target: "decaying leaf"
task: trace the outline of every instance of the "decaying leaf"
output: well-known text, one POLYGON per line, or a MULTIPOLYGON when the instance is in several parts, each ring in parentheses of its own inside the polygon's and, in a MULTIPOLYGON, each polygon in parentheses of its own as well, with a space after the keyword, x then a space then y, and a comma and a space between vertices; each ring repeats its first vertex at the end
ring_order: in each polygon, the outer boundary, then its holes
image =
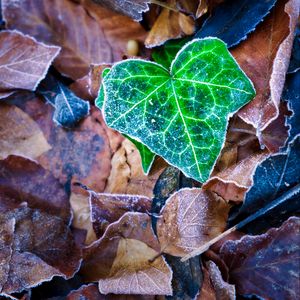
MULTIPOLYGON (((171 10, 167 8, 164 8, 151 29, 146 38, 145 43, 146 47, 153 47, 161 45, 165 42, 170 39, 174 39, 179 38, 185 35, 190 35, 194 33, 195 28, 195 24, 193 18, 184 14, 180 12, 171 10)), ((174 6, 177 0, 168 0, 168 6, 174 6)))
POLYGON ((151 211, 151 206, 152 202, 151 199, 144 196, 132 195, 101 194, 97 194, 92 192, 90 194, 90 202, 91 214, 90 218, 98 238, 102 236, 104 232, 108 225, 119 220, 126 212, 135 212, 146 213, 151 211))
POLYGON ((172 294, 171 281, 172 273, 164 259, 159 253, 160 247, 151 227, 151 218, 146 214, 129 212, 124 214, 118 222, 113 223, 108 226, 103 237, 85 249, 85 257, 81 271, 86 280, 94 281, 99 280, 99 289, 101 293, 132 294, 159 295, 168 295, 172 294))
POLYGON ((130 17, 136 21, 141 21, 142 19, 142 13, 147 11, 149 10, 149 6, 148 6, 151 1, 152 0, 99 0, 93 0, 93 1, 102 5, 117 12, 121 13, 130 17))
POLYGON ((4 0, 2 3, 2 9, 7 28, 12 29, 17 29, 36 38, 39 41, 60 46, 62 48, 60 53, 54 62, 54 66, 62 73, 74 79, 80 78, 88 73, 90 64, 96 64, 107 63, 120 60, 125 52, 128 39, 142 40, 144 35, 144 31, 140 24, 133 21, 129 18, 115 13, 96 4, 91 1, 84 1, 84 6, 69 0, 41 1, 37 2, 33 0, 16 1, 4 0))
POLYGON ((128 140, 124 140, 121 147, 117 151, 112 158, 111 162, 112 168, 105 189, 105 193, 120 194, 125 194, 142 195, 151 198, 153 194, 153 189, 157 179, 166 166, 167 164, 161 159, 157 159, 152 167, 150 174, 147 176, 144 174, 141 163, 141 158, 139 153, 135 146, 128 140))
POLYGON ((235 284, 238 293, 244 295, 250 295, 254 294, 264 299, 289 299, 294 300, 298 299, 300 287, 299 282, 299 261, 300 249, 299 245, 300 237, 300 218, 293 217, 288 220, 279 228, 270 229, 267 233, 256 236, 245 236, 236 241, 227 241, 220 250, 221 257, 225 262, 229 268, 230 282, 235 284))
POLYGON ((60 47, 54 46, 50 46, 37 42, 36 40, 17 31, 1 31, 0 36, 0 93, 8 93, 17 89, 24 89, 34 91, 41 80, 45 77, 49 67, 60 51, 60 47))
POLYGON ((157 233, 161 246, 163 252, 176 256, 183 256, 204 244, 206 242, 220 234, 225 229, 229 208, 228 204, 221 198, 211 192, 200 189, 190 189, 186 188, 179 191, 171 196, 167 201, 165 206, 161 212, 161 217, 157 223, 157 233))
POLYGON ((0 107, 0 159, 4 159, 11 154, 25 156, 29 158, 34 159, 39 156, 43 153, 48 151, 51 147, 48 143, 43 133, 39 127, 29 115, 25 113, 20 109, 13 105, 7 105, 1 102, 0 107))
POLYGON ((236 48, 232 50, 232 54, 237 60, 241 67, 254 83, 257 94, 255 98, 238 113, 241 118, 246 122, 252 124, 260 132, 264 129, 274 120, 279 116, 279 105, 284 84, 286 72, 288 68, 290 55, 294 37, 294 32, 299 12, 299 4, 297 0, 284 1, 279 0, 270 14, 265 20, 249 37, 236 48))

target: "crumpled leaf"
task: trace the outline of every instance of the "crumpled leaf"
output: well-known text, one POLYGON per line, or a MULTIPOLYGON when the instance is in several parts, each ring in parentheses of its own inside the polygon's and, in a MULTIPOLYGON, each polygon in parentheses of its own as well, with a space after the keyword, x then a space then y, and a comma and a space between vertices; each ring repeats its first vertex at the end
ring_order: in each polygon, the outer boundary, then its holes
POLYGON ((299 256, 300 252, 299 243, 300 222, 299 218, 293 217, 288 220, 279 228, 272 228, 264 234, 256 236, 249 236, 247 235, 236 241, 229 241, 225 242, 220 250, 221 257, 225 262, 229 268, 230 282, 234 283, 239 294, 244 295, 256 295, 264 299, 298 299, 299 291, 299 256))
POLYGON ((172 195, 167 201, 161 212, 161 216, 157 223, 157 233, 161 246, 162 252, 177 256, 184 256, 204 244, 224 231, 230 206, 224 200, 211 192, 200 189, 192 189, 184 188, 172 195))
POLYGON ((74 240, 69 227, 71 217, 68 196, 63 187, 52 175, 36 163, 26 158, 15 156, 10 156, 4 160, 0 160, 0 236, 0 240, 3 241, 1 253, 0 280, 0 293, 8 294, 20 291, 50 280, 55 276, 72 277, 79 267, 81 258, 81 253, 74 240))
POLYGON ((93 1, 102 5, 117 12, 121 13, 130 17, 136 21, 141 21, 143 12, 145 12, 149 10, 149 6, 150 0, 93 0, 93 1))
POLYGON ((159 244, 151 228, 151 220, 148 215, 140 213, 133 213, 129 212, 124 214, 119 221, 109 225, 103 237, 85 249, 85 259, 81 270, 86 280, 93 281, 99 280, 99 289, 101 293, 130 294, 159 295, 168 295, 172 294, 171 280, 172 272, 159 252, 160 249, 159 244))
MULTIPOLYGON (((114 152, 110 143, 113 140, 109 136, 109 130, 105 124, 99 111, 93 107, 91 109, 91 115, 84 119, 75 129, 71 131, 55 125, 52 120, 53 110, 50 105, 45 105, 44 102, 30 94, 26 96, 21 94, 16 97, 16 105, 31 117, 39 126, 51 147, 49 151, 45 152, 36 159, 44 168, 50 170, 54 176, 60 180, 64 184, 72 182, 79 182, 98 192, 102 192, 106 186, 106 182, 111 170, 111 157, 114 152)), ((116 145, 112 147, 117 148, 120 143, 120 134, 114 136, 116 145)))
POLYGON ((298 71, 294 73, 287 76, 287 78, 284 92, 282 97, 283 99, 288 101, 288 106, 291 111, 292 111, 292 115, 286 119, 286 122, 289 127, 289 135, 288 142, 292 141, 295 137, 300 131, 300 93, 299 89, 300 81, 300 71, 298 71))
POLYGON ((111 127, 121 132, 138 139, 152 151, 160 155, 170 163, 182 170, 186 175, 202 182, 207 180, 224 143, 228 117, 232 113, 251 100, 255 92, 251 83, 232 58, 223 42, 213 37, 201 40, 195 40, 183 47, 173 62, 170 72, 161 66, 151 62, 139 60, 127 60, 114 65, 103 81, 105 93, 104 114, 106 123, 111 127), (169 112, 167 117, 165 111, 169 112), (215 60, 218 55, 219 60, 215 60))
POLYGON ((119 220, 126 212, 134 212, 147 213, 151 211, 151 206, 152 202, 151 199, 144 196, 134 195, 128 195, 104 194, 98 194, 91 192, 89 202, 90 202, 91 212, 90 218, 98 238, 102 236, 104 232, 108 225, 119 220))
POLYGON ((52 76, 48 76, 41 84, 38 90, 55 109, 53 120, 58 124, 65 127, 70 128, 74 127, 80 120, 88 115, 90 108, 89 102, 85 101, 78 97, 67 87, 52 76))
MULTIPOLYGON (((147 36, 145 43, 146 47, 150 48, 162 45, 165 42, 170 39, 174 39, 179 38, 185 35, 190 35, 194 33, 195 28, 195 24, 194 20, 191 16, 187 16, 179 11, 174 11, 167 8, 163 8, 163 9, 159 16, 156 20, 150 31, 147 36)), ((167 5, 172 7, 176 4, 176 0, 168 0, 167 5)))
POLYGON ((5 96, 12 91, 19 89, 24 89, 34 91, 41 80, 45 77, 49 67, 60 51, 60 47, 54 46, 50 46, 37 42, 36 40, 17 31, 1 31, 0 34, 0 92, 5 96))
POLYGON ((61 73, 70 77, 75 80, 82 77, 87 74, 91 63, 97 64, 113 62, 121 59, 126 50, 128 38, 142 41, 145 32, 141 25, 124 16, 115 13, 96 4, 91 1, 84 1, 84 6, 69 0, 41 1, 30 0, 18 1, 2 0, 2 9, 3 15, 7 28, 12 29, 17 29, 36 38, 38 41, 42 41, 46 43, 61 46, 62 50, 56 59, 54 65, 61 73))
POLYGON ((250 0, 247 1, 243 0, 235 0, 234 2, 226 1, 215 8, 210 18, 206 21, 202 27, 195 35, 195 37, 200 38, 211 36, 217 37, 223 40, 229 48, 238 44, 245 39, 250 32, 254 31, 256 27, 270 11, 276 2, 276 0, 258 1, 254 2, 250 0))
POLYGON ((283 1, 279 0, 270 14, 258 28, 248 38, 248 39, 231 51, 233 55, 239 63, 241 67, 253 82, 257 92, 256 97, 247 105, 238 112, 238 115, 246 122, 253 125, 259 133, 278 117, 281 94, 284 86, 285 76, 288 68, 290 56, 294 35, 294 31, 299 13, 299 6, 297 0, 283 1))
POLYGON ((237 215, 235 221, 244 219, 255 212, 264 207, 272 201, 288 193, 287 197, 287 203, 284 203, 272 211, 272 216, 261 218, 259 223, 257 219, 252 225, 247 227, 250 232, 255 232, 260 231, 260 227, 265 227, 269 228, 281 224, 282 220, 285 220, 288 215, 296 213, 296 211, 300 211, 300 206, 299 189, 292 192, 294 187, 295 189, 300 181, 300 167, 299 163, 300 155, 300 136, 298 136, 290 146, 285 153, 279 153, 271 156, 262 162, 257 168, 254 175, 254 183, 250 190, 247 192, 245 200, 237 215))
POLYGON ((30 116, 25 113, 20 109, 13 105, 8 105, 1 102, 0 109, 0 159, 4 159, 11 154, 24 156, 29 158, 34 159, 50 149, 51 147, 48 143, 43 133, 39 127, 30 116))
POLYGON ((130 141, 125 139, 122 143, 121 147, 116 151, 111 160, 111 170, 104 192, 114 194, 121 194, 142 195, 151 198, 153 195, 153 188, 159 176, 167 165, 161 158, 156 160, 153 165, 149 175, 145 175, 141 163, 141 157, 135 146, 130 141))

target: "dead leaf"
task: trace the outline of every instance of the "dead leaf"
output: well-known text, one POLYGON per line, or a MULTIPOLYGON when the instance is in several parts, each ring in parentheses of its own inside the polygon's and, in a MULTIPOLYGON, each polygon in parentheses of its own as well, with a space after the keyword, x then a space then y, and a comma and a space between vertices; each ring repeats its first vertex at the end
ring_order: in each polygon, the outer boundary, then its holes
POLYGON ((200 293, 199 294, 197 297, 197 300, 217 300, 215 292, 211 282, 208 270, 204 267, 203 270, 203 282, 200 293))
POLYGON ((11 154, 25 156, 29 158, 34 159, 50 149, 51 147, 48 143, 43 133, 38 126, 30 116, 25 113, 20 109, 13 105, 7 105, 1 102, 0 117, 0 159, 4 159, 11 154))
POLYGON ((2 7, 3 15, 7 28, 12 29, 17 29, 36 38, 37 40, 50 44, 61 46, 62 50, 56 59, 54 65, 61 73, 70 77, 75 80, 88 74, 90 64, 95 64, 108 63, 120 60, 125 52, 128 39, 134 39, 142 42, 145 32, 141 25, 126 17, 104 8, 91 1, 82 1, 83 5, 68 0, 38 1, 30 0, 18 1, 2 0, 2 7))
POLYGON ((0 31, 0 54, 1 52, 0 61, 0 93, 8 93, 17 89, 24 89, 34 91, 41 80, 45 77, 49 67, 60 51, 60 47, 54 46, 49 46, 38 42, 34 39, 19 32, 15 31, 0 31))
POLYGON ((161 212, 161 216, 157 223, 157 233, 161 246, 162 251, 175 256, 184 256, 213 238, 222 233, 225 228, 230 206, 221 198, 211 192, 196 188, 185 188, 173 194, 167 201, 161 212))
POLYGON ((246 122, 253 125, 258 131, 262 131, 274 120, 279 116, 279 105, 285 79, 285 75, 288 68, 293 41, 295 28, 299 12, 299 6, 297 0, 291 0, 287 2, 283 0, 277 2, 276 6, 262 24, 258 26, 256 30, 250 34, 248 38, 232 51, 233 56, 235 57, 242 68, 252 81, 256 89, 256 96, 252 101, 239 111, 238 115, 246 122))
POLYGON ((264 234, 255 236, 246 235, 239 240, 225 242, 220 250, 220 255, 227 265, 229 269, 230 282, 235 283, 238 294, 245 295, 249 295, 254 294, 265 299, 298 299, 299 293, 299 245, 300 219, 295 217, 291 217, 279 228, 273 228, 269 230, 264 234))
MULTIPOLYGON (((150 48, 161 45, 168 40, 171 39, 179 38, 185 35, 190 35, 194 33, 195 28, 195 24, 193 18, 189 16, 187 16, 182 13, 168 9, 169 8, 164 8, 151 29, 145 41, 145 46, 150 48)), ((175 5, 176 0, 169 0, 168 3, 169 6, 175 5)))
POLYGON ((111 169, 111 155, 110 142, 108 139, 107 130, 109 130, 102 119, 101 112, 97 109, 91 106, 91 115, 84 119, 77 127, 72 130, 65 129, 54 124, 52 120, 53 108, 31 94, 27 95, 28 99, 21 94, 15 100, 18 106, 34 120, 39 126, 51 147, 52 148, 35 159, 46 169, 50 170, 54 176, 60 180, 62 184, 78 181, 98 192, 102 192, 104 188, 111 169))
POLYGON ((105 194, 98 194, 91 192, 90 197, 91 216, 90 218, 98 238, 102 236, 108 225, 119 220, 126 212, 137 212, 146 213, 151 211, 151 206, 152 202, 151 199, 143 196, 133 195, 127 195, 105 194))
POLYGON ((61 276, 65 278, 71 278, 78 269, 80 264, 81 256, 80 251, 77 247, 66 223, 60 218, 37 209, 31 209, 23 205, 21 207, 10 210, 0 214, 1 233, 0 240, 4 241, 4 249, 1 250, 1 261, 0 274, 2 274, 0 284, 0 293, 9 294, 21 291, 37 285, 45 281, 49 281, 55 276, 61 276))
POLYGON ((147 214, 129 212, 124 214, 118 222, 113 223, 108 226, 103 237, 85 249, 85 257, 81 271, 85 279, 91 281, 99 280, 99 288, 101 293, 130 294, 159 295, 168 295, 172 294, 171 280, 172 272, 161 255, 159 255, 160 247, 151 227, 151 219, 147 214))
POLYGON ((11 210, 26 202, 30 208, 33 208, 41 210, 53 215, 59 217, 69 223, 71 215, 68 195, 64 189, 64 188, 54 176, 35 162, 23 157, 11 155, 5 159, 0 161, 0 213, 3 212, 2 206, 5 205, 5 211, 8 206, 11 210))
POLYGON ((112 169, 105 188, 105 193, 118 194, 125 194, 142 195, 151 198, 153 195, 153 188, 159 176, 166 166, 166 163, 160 158, 154 161, 152 168, 148 176, 145 175, 142 168, 140 155, 137 149, 129 140, 125 139, 122 143, 122 145, 113 156, 111 161, 112 169))

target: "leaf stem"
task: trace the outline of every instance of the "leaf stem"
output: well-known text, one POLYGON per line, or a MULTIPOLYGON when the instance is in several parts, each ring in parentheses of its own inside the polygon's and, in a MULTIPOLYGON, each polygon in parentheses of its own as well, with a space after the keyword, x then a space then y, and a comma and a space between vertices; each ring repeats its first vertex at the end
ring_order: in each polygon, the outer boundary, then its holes
POLYGON ((199 255, 208 250, 211 246, 225 237, 236 230, 240 229, 246 225, 253 221, 259 217, 270 211, 279 205, 291 199, 295 194, 300 193, 300 183, 299 183, 281 196, 270 203, 264 207, 260 209, 255 213, 251 215, 236 225, 230 228, 218 236, 206 243, 202 246, 197 249, 194 250, 190 253, 182 258, 181 261, 185 261, 195 256, 199 255))
POLYGON ((176 6, 171 6, 164 2, 157 0, 151 0, 150 3, 155 4, 164 8, 168 9, 172 11, 178 12, 180 11, 176 8, 174 7, 176 6))

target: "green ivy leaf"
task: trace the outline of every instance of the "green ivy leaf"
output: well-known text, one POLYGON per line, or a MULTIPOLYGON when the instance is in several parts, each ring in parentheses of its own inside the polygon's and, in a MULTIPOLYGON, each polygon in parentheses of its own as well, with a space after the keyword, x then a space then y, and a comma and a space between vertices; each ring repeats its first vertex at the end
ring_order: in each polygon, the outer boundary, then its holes
MULTIPOLYGON (((155 158, 155 154, 151 151, 143 144, 133 138, 129 137, 129 136, 124 134, 124 136, 128 139, 135 145, 139 152, 141 157, 142 164, 143 170, 145 174, 148 174, 155 158)), ((96 106, 100 109, 104 108, 103 107, 104 101, 104 92, 103 83, 100 87, 97 99, 95 101, 96 106)), ((111 68, 105 68, 102 72, 102 78, 105 78, 109 72, 111 68)))
POLYGON ((186 175, 202 182, 207 180, 219 155, 224 142, 229 117, 254 97, 255 93, 253 85, 228 51, 224 42, 216 38, 195 39, 188 43, 180 50, 172 63, 169 71, 159 64, 147 61, 134 59, 123 61, 114 65, 104 79, 105 100, 104 105, 104 116, 107 124, 114 129, 138 139, 152 151, 183 171, 186 175))

